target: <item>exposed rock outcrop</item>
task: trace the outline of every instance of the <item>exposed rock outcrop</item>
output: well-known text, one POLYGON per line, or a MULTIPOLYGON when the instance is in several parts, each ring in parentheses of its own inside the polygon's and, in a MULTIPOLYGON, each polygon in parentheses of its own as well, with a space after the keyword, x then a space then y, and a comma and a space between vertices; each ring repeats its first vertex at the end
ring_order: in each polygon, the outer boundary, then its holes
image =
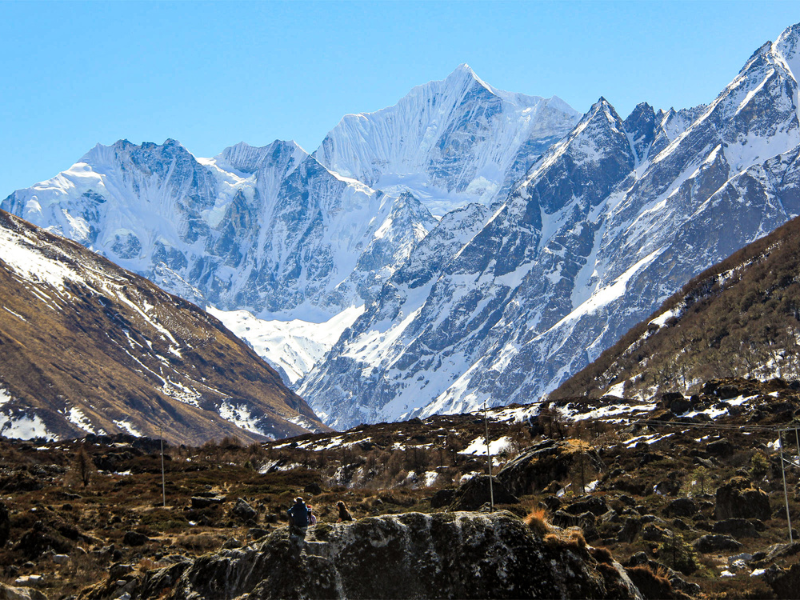
POLYGON ((495 478, 492 478, 492 489, 490 490, 488 475, 482 475, 473 478, 464 483, 455 493, 451 505, 451 510, 456 511, 467 511, 476 510, 493 499, 495 504, 516 504, 520 500, 506 490, 504 485, 495 478))
POLYGON ((559 481, 565 479, 570 473, 577 460, 582 456, 585 463, 584 468, 587 474, 596 471, 600 471, 604 466, 595 449, 584 449, 576 442, 570 440, 563 441, 546 440, 535 445, 531 449, 512 460, 498 473, 497 477, 512 494, 522 495, 540 491, 553 481, 559 481))
MULTIPOLYGON (((458 513, 421 514, 415 513, 368 518, 351 523, 311 527, 305 541, 291 538, 286 529, 278 530, 260 542, 243 549, 222 551, 145 574, 132 594, 141 599, 160 597, 167 590, 171 600, 194 598, 251 599, 309 597, 385 598, 482 597, 505 598, 610 598, 634 598, 641 597, 620 566, 615 562, 597 563, 587 549, 573 539, 562 540, 556 536, 543 540, 517 517, 505 511, 490 514, 458 513)), ((103 588, 95 588, 92 598, 105 598, 104 589, 113 594, 112 580, 103 588)))
POLYGON ((47 597, 41 592, 35 589, 27 587, 13 587, 0 582, 0 600, 47 600, 47 597))
POLYGON ((720 520, 739 518, 752 518, 764 520, 771 518, 771 513, 768 494, 762 490, 748 487, 749 483, 744 477, 734 477, 731 481, 719 487, 716 492, 715 519, 720 520))
POLYGON ((9 538, 10 530, 10 520, 8 511, 6 507, 3 503, 0 503, 0 549, 5 545, 9 538))

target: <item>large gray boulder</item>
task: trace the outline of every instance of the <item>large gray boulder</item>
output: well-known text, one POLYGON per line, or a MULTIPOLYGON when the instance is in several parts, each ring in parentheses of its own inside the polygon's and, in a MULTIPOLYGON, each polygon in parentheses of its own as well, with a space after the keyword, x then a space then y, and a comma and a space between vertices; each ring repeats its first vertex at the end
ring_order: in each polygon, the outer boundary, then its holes
POLYGON ((286 529, 278 530, 256 545, 237 550, 226 550, 145 574, 134 593, 138 599, 156 598, 170 587, 170 599, 209 598, 248 600, 275 598, 554 598, 638 598, 638 593, 617 563, 599 565, 586 548, 572 540, 550 539, 546 542, 512 513, 502 511, 488 514, 462 512, 429 514, 413 513, 366 518, 350 523, 310 527, 306 540, 291 539, 286 529))
POLYGON ((504 504, 518 504, 520 500, 508 492, 501 482, 493 477, 490 491, 489 475, 481 475, 470 479, 460 486, 454 494, 450 509, 454 511, 473 511, 488 503, 493 499, 495 505, 504 504))
POLYGON ((14 587, 0 582, 0 600, 47 600, 46 595, 38 590, 28 587, 14 587))
POLYGON ((567 479, 583 456, 585 474, 588 482, 591 474, 602 470, 604 465, 594 448, 582 452, 575 444, 565 441, 546 440, 538 443, 512 460, 498 473, 497 477, 511 493, 519 496, 541 491, 552 482, 567 479))

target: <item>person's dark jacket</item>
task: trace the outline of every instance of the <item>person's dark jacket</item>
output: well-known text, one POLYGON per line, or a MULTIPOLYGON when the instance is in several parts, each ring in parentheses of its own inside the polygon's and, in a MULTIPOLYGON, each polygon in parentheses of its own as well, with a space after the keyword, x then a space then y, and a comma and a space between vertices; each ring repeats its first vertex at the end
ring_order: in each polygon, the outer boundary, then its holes
POLYGON ((297 527, 308 527, 308 510, 304 501, 299 503, 296 503, 290 508, 287 511, 293 525, 297 527))

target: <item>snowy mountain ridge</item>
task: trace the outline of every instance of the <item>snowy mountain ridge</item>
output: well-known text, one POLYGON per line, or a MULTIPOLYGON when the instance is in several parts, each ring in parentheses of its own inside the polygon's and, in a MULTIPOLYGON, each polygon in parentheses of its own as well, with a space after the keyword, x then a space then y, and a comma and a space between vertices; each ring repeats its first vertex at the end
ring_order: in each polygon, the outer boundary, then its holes
MULTIPOLYGON (((295 143, 278 141, 260 149, 241 143, 210 159, 197 159, 177 142, 169 139, 162 145, 147 143, 138 146, 123 140, 111 146, 97 145, 76 164, 54 178, 8 196, 0 206, 56 233, 77 241, 167 289, 201 305, 215 305, 218 316, 235 327, 237 316, 225 317, 229 311, 246 310, 259 318, 286 321, 326 322, 352 307, 361 306, 436 223, 424 207, 410 195, 391 196, 329 172, 295 143)), ((276 367, 296 368, 282 363, 274 351, 266 353, 276 367)), ((288 345, 293 345, 291 328, 285 327, 288 345)))
MULTIPOLYGON (((360 421, 394 420, 404 416, 473 410, 486 401, 491 405, 534 402, 593 359, 696 274, 800 213, 800 129, 797 79, 791 69, 797 62, 798 25, 757 51, 712 104, 688 110, 655 113, 649 105, 639 105, 624 121, 602 97, 567 136, 543 155, 489 220, 441 265, 441 271, 426 273, 425 284, 417 287, 413 310, 395 311, 412 295, 389 279, 375 306, 369 306, 321 364, 305 378, 299 390, 326 422, 342 429, 360 421), (389 345, 392 351, 374 352, 377 343, 389 345), (330 379, 338 382, 334 390, 325 385, 330 379)), ((444 235, 445 220, 411 253, 410 264, 434 235, 444 235)))
POLYGON ((471 202, 488 205, 505 197, 512 186, 547 147, 567 133, 581 116, 558 97, 548 99, 497 90, 480 79, 467 64, 462 64, 444 80, 431 82, 414 88, 394 106, 376 112, 347 115, 326 137, 313 155, 324 165, 333 171, 389 193, 409 191, 417 197, 435 214, 440 215, 471 202))
POLYGON ((415 415, 472 410, 483 403, 535 402, 587 363, 697 273, 800 213, 796 172, 800 138, 796 69, 797 25, 757 51, 714 102, 690 109, 657 111, 643 102, 624 120, 603 97, 582 118, 556 98, 548 100, 496 91, 463 66, 444 80, 418 87, 394 106, 375 113, 346 116, 311 157, 288 141, 256 149, 240 143, 212 159, 195 159, 177 143, 133 145, 120 141, 113 151, 97 149, 99 166, 82 164, 39 187, 13 193, 1 205, 92 246, 180 294, 223 311, 227 322, 267 356, 278 344, 271 336, 286 334, 282 326, 266 331, 237 310, 246 310, 260 318, 294 321, 298 344, 287 343, 274 359, 325 422, 339 428, 415 415), (302 331, 309 321, 336 323, 342 334, 330 350, 315 338, 334 339, 333 328, 318 336, 302 331), (426 207, 443 216, 437 222, 426 207))

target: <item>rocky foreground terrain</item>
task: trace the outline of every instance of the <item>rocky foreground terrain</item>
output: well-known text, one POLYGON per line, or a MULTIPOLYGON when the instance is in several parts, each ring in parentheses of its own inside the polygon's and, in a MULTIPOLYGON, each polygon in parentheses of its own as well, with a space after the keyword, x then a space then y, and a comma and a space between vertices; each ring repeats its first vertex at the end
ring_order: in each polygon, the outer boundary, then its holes
MULTIPOLYGON (((558 399, 540 408, 515 406, 489 411, 489 432, 493 457, 495 512, 490 513, 482 414, 444 415, 401 423, 365 425, 343 433, 320 433, 246 447, 232 438, 197 448, 168 446, 165 450, 165 497, 162 493, 160 445, 157 440, 120 436, 47 443, 0 441, 0 579, 3 598, 110 598, 437 597, 793 598, 800 587, 800 543, 789 544, 776 431, 796 424, 800 410, 800 381, 727 379, 707 381, 690 396, 673 391, 646 402, 613 397, 558 399), (313 505, 319 520, 303 541, 291 539, 283 515, 297 494, 313 505), (346 502, 355 521, 339 523, 336 501, 346 502)), ((785 439, 787 493, 793 524, 799 521, 797 448, 793 434, 785 439)))

